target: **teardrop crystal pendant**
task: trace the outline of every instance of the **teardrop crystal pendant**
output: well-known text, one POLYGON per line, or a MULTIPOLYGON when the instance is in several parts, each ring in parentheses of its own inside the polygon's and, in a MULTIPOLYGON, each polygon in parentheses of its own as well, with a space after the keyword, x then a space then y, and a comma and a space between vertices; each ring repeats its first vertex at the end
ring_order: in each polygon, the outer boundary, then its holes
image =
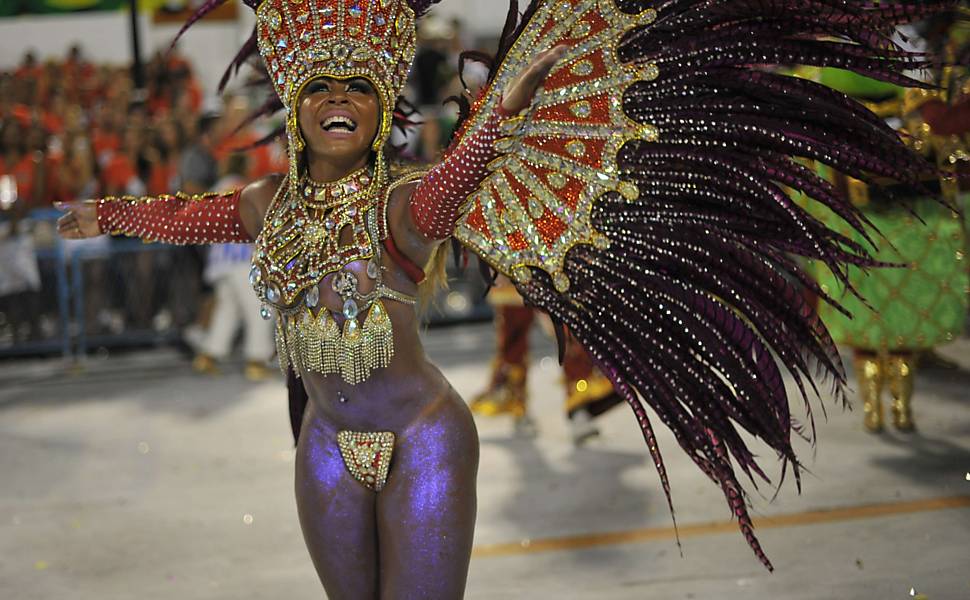
POLYGON ((367 274, 370 279, 375 280, 379 278, 380 272, 380 266, 378 263, 376 258, 373 258, 367 262, 367 274))
POLYGON ((343 314, 345 318, 350 319, 356 319, 359 313, 359 308, 355 300, 349 299, 344 303, 343 308, 343 314))
POLYGON ((259 283, 261 279, 261 275, 260 270, 258 266, 254 265, 251 270, 249 274, 249 279, 251 286, 255 288, 259 283))
POLYGON ((260 315, 263 320, 270 320, 272 317, 272 313, 266 305, 262 305, 260 309, 260 315))
POLYGON ((320 296, 318 286, 315 285, 308 289, 306 295, 305 302, 308 308, 313 309, 318 305, 320 296))
POLYGON ((266 295, 266 299, 271 303, 275 304, 279 303, 281 296, 279 291, 275 285, 271 285, 267 288, 266 295))

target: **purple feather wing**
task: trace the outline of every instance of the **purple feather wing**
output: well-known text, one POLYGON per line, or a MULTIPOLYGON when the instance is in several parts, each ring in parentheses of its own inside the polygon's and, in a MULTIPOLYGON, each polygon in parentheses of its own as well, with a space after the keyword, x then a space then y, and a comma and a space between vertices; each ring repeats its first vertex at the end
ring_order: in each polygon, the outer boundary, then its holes
POLYGON ((800 466, 791 443, 792 431, 814 440, 814 427, 802 428, 792 416, 782 372, 791 376, 812 420, 809 399, 822 379, 833 383, 836 398, 844 401, 845 373, 833 341, 800 290, 801 286, 821 292, 792 257, 819 259, 845 281, 846 266, 879 267, 865 247, 826 227, 791 200, 782 185, 829 207, 873 243, 867 219, 839 193, 792 157, 809 158, 861 179, 882 178, 915 185, 936 175, 933 167, 912 154, 882 120, 842 94, 812 82, 774 73, 772 67, 795 65, 837 66, 900 85, 920 85, 903 74, 929 64, 925 57, 900 51, 891 41, 895 27, 951 7, 952 2, 813 0, 670 0, 663 2, 596 0, 533 1, 514 35, 505 41, 491 85, 461 134, 472 135, 499 102, 499 91, 541 51, 566 42, 570 47, 526 112, 505 122, 488 175, 470 199, 454 235, 497 271, 513 278, 526 302, 545 311, 578 338, 634 410, 670 503, 670 488, 646 406, 671 430, 683 450, 722 490, 749 546, 770 570, 771 565, 754 534, 738 470, 752 481, 767 478, 740 434, 746 432, 764 441, 799 480, 800 466))

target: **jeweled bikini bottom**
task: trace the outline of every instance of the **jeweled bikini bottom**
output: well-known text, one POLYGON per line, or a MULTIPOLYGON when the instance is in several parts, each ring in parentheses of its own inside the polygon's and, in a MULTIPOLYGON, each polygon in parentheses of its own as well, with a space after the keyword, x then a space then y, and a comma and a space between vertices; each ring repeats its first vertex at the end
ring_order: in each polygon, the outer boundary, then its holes
POLYGON ((351 475, 363 485, 376 492, 380 492, 386 482, 392 457, 395 438, 394 434, 390 432, 362 432, 340 431, 337 437, 338 444, 344 463, 351 475))

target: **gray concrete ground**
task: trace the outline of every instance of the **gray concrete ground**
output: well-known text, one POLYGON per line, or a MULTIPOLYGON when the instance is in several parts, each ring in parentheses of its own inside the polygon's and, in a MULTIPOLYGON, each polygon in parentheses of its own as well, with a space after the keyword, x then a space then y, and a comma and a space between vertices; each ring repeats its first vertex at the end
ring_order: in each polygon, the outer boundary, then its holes
MULTIPOLYGON (((586 448, 573 449, 561 411, 562 395, 549 343, 537 334, 536 366, 530 384, 540 435, 534 440, 515 438, 508 419, 479 420, 482 448, 479 521, 467 597, 474 599, 537 598, 598 599, 901 599, 920 593, 931 600, 970 599, 970 363, 970 341, 961 341, 945 350, 962 364, 964 371, 923 373, 917 382, 919 434, 872 437, 861 431, 859 411, 848 414, 829 404, 829 421, 821 420, 818 450, 801 448, 811 470, 801 495, 788 483, 774 502, 767 487, 754 499, 761 541, 777 569, 772 575, 761 567, 733 526, 719 491, 694 468, 666 432, 660 435, 672 481, 684 556, 672 537, 670 516, 631 413, 623 406, 601 419, 602 437, 586 448)), ((91 361, 82 375, 51 362, 0 363, 0 600, 309 599, 323 596, 302 543, 292 495, 293 456, 281 379, 250 385, 233 370, 218 379, 195 376, 177 354, 165 350, 91 361)), ((427 346, 466 398, 484 383, 492 342, 491 329, 481 326, 430 332, 427 346)))

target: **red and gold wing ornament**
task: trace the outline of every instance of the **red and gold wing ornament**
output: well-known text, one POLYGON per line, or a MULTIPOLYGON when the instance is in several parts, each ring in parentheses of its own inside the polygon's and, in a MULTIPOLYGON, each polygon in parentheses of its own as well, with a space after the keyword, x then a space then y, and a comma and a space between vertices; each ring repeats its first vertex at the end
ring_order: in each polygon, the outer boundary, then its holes
POLYGON ((548 271, 558 291, 567 292, 571 283, 563 268, 566 253, 579 243, 608 248, 610 240, 591 225, 591 215, 597 200, 605 194, 618 193, 632 202, 640 197, 636 185, 622 179, 616 158, 623 145, 632 140, 656 141, 657 128, 633 120, 623 112, 623 94, 628 87, 640 81, 655 79, 659 73, 655 64, 621 63, 616 48, 629 31, 654 21, 657 12, 650 8, 635 14, 621 12, 613 0, 553 0, 542 5, 509 52, 465 132, 473 132, 494 112, 509 81, 524 70, 537 54, 562 44, 570 47, 539 90, 529 110, 501 122, 501 137, 494 145, 500 156, 489 165, 489 174, 471 196, 454 236, 481 256, 494 268, 522 284, 532 279, 532 267, 548 271))

